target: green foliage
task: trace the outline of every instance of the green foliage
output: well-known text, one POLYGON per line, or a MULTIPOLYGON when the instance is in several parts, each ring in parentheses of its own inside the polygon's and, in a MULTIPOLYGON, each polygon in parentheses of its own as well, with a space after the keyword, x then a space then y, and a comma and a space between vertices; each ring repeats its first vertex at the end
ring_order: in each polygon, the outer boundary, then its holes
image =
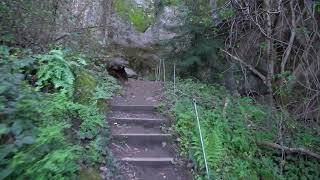
MULTIPOLYGON (((204 143, 206 155, 206 158, 211 169, 213 169, 217 167, 217 166, 220 162, 221 161, 224 154, 224 148, 221 140, 221 136, 219 132, 218 131, 214 131, 209 134, 205 133, 207 137, 204 137, 204 143)), ((191 146, 195 157, 194 162, 198 162, 197 166, 203 169, 205 168, 204 165, 204 161, 203 154, 199 137, 197 134, 193 134, 191 146)))
POLYGON ((132 24, 133 24, 136 30, 140 32, 145 32, 147 29, 151 24, 153 20, 149 14, 145 14, 143 8, 139 7, 135 9, 133 9, 130 11, 129 11, 128 15, 132 24))
POLYGON ((79 117, 83 120, 80 126, 79 133, 80 138, 83 139, 92 139, 96 138, 99 133, 101 132, 102 128, 106 128, 105 119, 104 120, 104 115, 100 114, 97 107, 94 106, 90 107, 92 106, 87 107, 85 106, 80 108, 79 109, 79 117))
POLYGON ((95 73, 96 72, 97 74, 96 79, 100 82, 96 87, 95 92, 93 96, 95 100, 99 100, 98 99, 102 100, 106 100, 110 99, 115 92, 120 90, 121 88, 122 87, 118 84, 116 79, 111 76, 107 75, 108 73, 104 67, 96 67, 95 73))
POLYGON ((205 0, 200 0, 196 1, 190 0, 186 0, 185 3, 186 4, 188 9, 188 13, 187 18, 188 16, 187 22, 191 29, 196 29, 201 30, 201 31, 209 28, 212 27, 212 22, 211 11, 211 7, 209 2, 205 0))
POLYGON ((235 10, 232 8, 228 8, 226 9, 225 9, 219 12, 220 19, 225 20, 229 19, 235 16, 235 10))
POLYGON ((75 90, 76 88, 75 97, 76 101, 83 104, 84 103, 88 103, 94 94, 97 86, 97 82, 94 76, 89 72, 83 69, 79 69, 77 73, 76 72, 75 83, 75 90))
POLYGON ((23 150, 13 155, 10 165, 8 166, 14 170, 10 176, 11 177, 18 177, 24 179, 34 178, 39 179, 44 179, 48 178, 53 179, 62 179, 68 176, 73 176, 78 169, 76 162, 79 158, 80 147, 67 143, 63 134, 63 130, 71 126, 63 122, 58 124, 50 124, 50 126, 39 128, 39 133, 36 142, 23 150))
POLYGON ((105 67, 101 67, 95 66, 92 70, 88 70, 81 68, 76 69, 75 72, 76 76, 75 77, 75 91, 74 96, 76 101, 82 104, 98 103, 100 103, 96 101, 104 101, 110 99, 115 91, 121 89, 121 86, 117 84, 117 80, 111 76, 109 76, 107 71, 105 67))
POLYGON ((311 159, 305 158, 307 157, 300 156, 294 157, 296 156, 290 156, 286 158, 287 161, 285 165, 284 170, 286 174, 286 179, 292 180, 303 179, 319 179, 320 177, 320 171, 319 173, 320 163, 316 161, 318 160, 311 159))
POLYGON ((176 6, 182 3, 184 1, 178 0, 161 0, 160 3, 164 6, 176 6))
POLYGON ((199 39, 193 48, 189 50, 184 54, 183 55, 181 62, 182 60, 182 62, 178 64, 181 67, 186 70, 193 73, 197 73, 197 71, 193 70, 194 71, 190 71, 190 68, 194 69, 198 69, 205 66, 212 66, 219 57, 218 54, 218 50, 221 46, 221 44, 219 41, 215 40, 203 39, 199 39))
POLYGON ((224 6, 222 5, 226 5, 224 4, 229 2, 226 0, 217 0, 217 5, 219 8, 224 6))
MULTIPOLYGON (((284 176, 280 176, 280 156, 277 151, 271 151, 256 145, 256 141, 267 140, 274 142, 277 138, 277 123, 272 120, 268 120, 266 111, 264 107, 255 103, 252 99, 248 98, 231 97, 227 93, 225 89, 216 85, 208 85, 196 82, 189 79, 184 80, 178 79, 176 85, 177 92, 174 95, 172 84, 168 83, 166 89, 166 97, 170 100, 169 104, 173 104, 170 114, 172 113, 175 120, 174 127, 180 138, 181 154, 194 162, 195 167, 194 172, 196 179, 205 179, 204 168, 204 161, 195 118, 193 110, 191 97, 197 99, 198 109, 205 146, 211 177, 218 179, 294 179, 297 177, 303 177, 306 179, 319 179, 318 169, 320 164, 315 160, 302 156, 288 155, 285 165, 284 176), (226 99, 229 100, 226 106, 226 99)), ((304 129, 294 142, 302 142, 304 147, 311 147, 318 143, 313 132, 309 134, 304 129)), ((291 141, 284 143, 292 144, 293 142, 291 141)), ((302 127, 296 128, 299 129, 303 129, 302 127)))
POLYGON ((22 49, 10 48, 6 46, 0 46, 0 149, 0 179, 76 179, 81 168, 79 162, 83 164, 87 164, 93 167, 98 164, 105 163, 105 156, 109 155, 105 149, 108 137, 108 127, 105 120, 105 116, 101 114, 97 104, 97 100, 105 100, 111 97, 111 94, 119 87, 114 79, 110 78, 106 72, 98 72, 91 77, 96 83, 91 93, 87 94, 88 97, 83 98, 89 101, 81 103, 73 101, 73 95, 75 83, 74 76, 77 77, 80 68, 89 73, 89 70, 84 69, 85 61, 81 55, 69 54, 65 51, 59 50, 54 50, 47 54, 33 55, 29 52, 22 49), (97 96, 98 87, 103 87, 104 92, 99 91, 97 96), (32 87, 35 78, 37 82, 36 87, 32 87), (36 91, 41 89, 42 92, 36 91))
POLYGON ((185 44, 186 40, 184 36, 181 40, 178 38, 174 40, 179 43, 172 45, 177 46, 176 48, 180 50, 178 54, 176 52, 172 52, 171 56, 168 57, 169 60, 173 59, 177 61, 177 70, 182 77, 188 77, 192 76, 198 79, 205 80, 211 82, 219 80, 219 72, 225 71, 224 65, 226 62, 219 52, 219 49, 223 47, 223 44, 220 38, 221 37, 217 37, 216 28, 213 26, 211 14, 211 9, 208 1, 186 1, 187 10, 187 19, 185 25, 183 29, 186 35, 192 43, 188 44, 185 48, 181 49, 181 44, 185 44), (203 72, 208 71, 205 73, 203 72))
POLYGON ((71 65, 65 58, 64 52, 60 50, 51 50, 48 55, 39 55, 38 57, 38 61, 40 65, 40 69, 37 73, 37 78, 38 78, 36 83, 38 91, 39 90, 45 88, 49 88, 50 84, 53 85, 54 90, 58 90, 71 96, 73 93, 73 88, 74 76, 71 67, 71 65))
POLYGON ((124 0, 117 0, 115 3, 115 7, 117 12, 123 19, 128 20, 132 23, 136 30, 140 32, 145 32, 150 25, 154 22, 154 17, 153 10, 154 9, 150 8, 152 10, 146 10, 142 7, 134 7, 130 1, 124 0))
POLYGON ((320 2, 318 0, 315 5, 315 9, 319 14, 320 10, 320 2))
POLYGON ((79 180, 101 180, 100 172, 98 170, 91 168, 87 169, 83 169, 80 171, 79 180))
POLYGON ((76 160, 79 159, 79 151, 80 147, 67 147, 63 149, 59 149, 55 151, 52 151, 41 159, 41 160, 33 164, 32 165, 31 167, 27 169, 26 176, 31 178, 38 179, 70 179, 65 177, 76 177, 75 173, 76 173, 78 169, 78 165, 76 164, 76 160))
MULTIPOLYGON (((281 99, 283 101, 288 97, 290 92, 291 92, 291 88, 287 85, 292 81, 295 80, 295 76, 289 71, 285 71, 285 72, 278 74, 274 77, 276 78, 280 80, 281 80, 282 83, 279 85, 273 85, 273 88, 275 92, 281 99)), ((281 102, 283 103, 285 102, 281 102)))

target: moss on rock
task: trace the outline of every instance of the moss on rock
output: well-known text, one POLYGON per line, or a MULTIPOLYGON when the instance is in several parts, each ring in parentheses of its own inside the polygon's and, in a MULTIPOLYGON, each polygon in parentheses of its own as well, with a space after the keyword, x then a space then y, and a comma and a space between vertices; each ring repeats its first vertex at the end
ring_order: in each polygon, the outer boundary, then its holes
POLYGON ((134 7, 130 1, 126 0, 117 0, 115 4, 115 8, 117 12, 122 19, 129 20, 132 24, 134 26, 135 30, 141 32, 145 32, 149 26, 153 23, 155 18, 154 15, 154 8, 145 8, 137 6, 138 7, 134 7))
POLYGON ((75 83, 75 100, 80 103, 85 104, 89 103, 91 101, 93 97, 98 83, 94 76, 90 72, 83 70, 78 70, 77 74, 76 72, 75 83))
POLYGON ((88 169, 81 169, 79 173, 79 179, 82 180, 101 180, 101 178, 98 170, 96 169, 90 168, 88 169))
POLYGON ((101 113, 105 113, 108 112, 109 108, 108 109, 108 104, 107 100, 103 99, 98 99, 97 102, 97 107, 101 113))

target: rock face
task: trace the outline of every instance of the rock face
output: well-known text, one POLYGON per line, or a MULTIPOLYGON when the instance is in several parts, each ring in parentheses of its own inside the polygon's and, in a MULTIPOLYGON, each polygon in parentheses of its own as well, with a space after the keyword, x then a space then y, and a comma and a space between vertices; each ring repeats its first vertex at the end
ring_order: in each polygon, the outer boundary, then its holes
MULTIPOLYGON (((87 44, 94 42, 99 46, 105 47, 105 51, 112 57, 125 57, 129 62, 131 67, 135 70, 141 73, 147 69, 150 71, 163 55, 170 51, 174 48, 163 44, 167 41, 171 40, 184 32, 182 32, 181 28, 184 24, 184 17, 181 8, 174 6, 165 6, 159 7, 154 0, 75 0, 68 3, 69 9, 77 19, 73 24, 65 21, 64 17, 60 18, 59 22, 67 25, 59 30, 59 35, 72 31, 71 29, 76 28, 85 29, 90 28, 91 32, 90 36, 91 42, 84 42, 87 47, 92 49, 93 47, 87 44), (153 20, 144 32, 139 31, 135 24, 144 23, 145 20, 153 20), (130 12, 125 12, 128 5, 132 5, 130 12), (137 11, 133 13, 132 9, 137 11)), ((66 9, 64 6, 60 9, 66 9)))
MULTIPOLYGON (((183 32, 179 28, 184 25, 184 20, 181 12, 178 7, 173 6, 169 7, 168 6, 160 9, 158 14, 155 19, 152 25, 144 32, 140 32, 136 31, 134 26, 128 22, 121 19, 116 12, 112 18, 112 24, 111 26, 114 33, 110 41, 109 47, 110 51, 115 51, 114 54, 125 56, 129 61, 133 68, 142 74, 147 69, 152 72, 151 68, 161 59, 163 55, 171 51, 172 51, 173 47, 167 46, 162 46, 165 42, 169 41, 178 36, 183 32)), ((142 4, 141 7, 149 7, 151 3, 155 3, 151 0, 136 0, 137 3, 142 4)))
MULTIPOLYGON (((184 50, 191 44, 190 39, 183 30, 185 25, 186 17, 186 9, 183 5, 175 6, 168 6, 160 5, 159 0, 74 0, 61 7, 61 11, 72 11, 70 17, 78 17, 70 23, 67 17, 62 17, 58 19, 59 24, 65 24, 59 29, 57 37, 58 38, 65 34, 72 34, 76 29, 79 34, 75 33, 78 38, 76 44, 82 44, 82 51, 87 50, 93 51, 92 55, 103 54, 101 60, 111 59, 109 66, 117 77, 125 77, 122 79, 127 79, 125 67, 129 68, 138 73, 133 73, 128 69, 130 76, 135 77, 135 75, 152 77, 153 74, 149 74, 149 72, 154 72, 161 59, 166 59, 166 55, 179 52, 184 50), (178 37, 180 41, 172 41, 178 37), (117 57, 124 58, 121 60, 117 57)), ((234 80, 232 73, 226 73, 225 82, 230 89, 235 91, 239 85, 242 92, 252 91, 263 93, 264 87, 255 76, 251 75, 238 85, 234 80)), ((243 49, 250 49, 254 52, 256 42, 261 38, 258 36, 250 36, 244 40, 240 47, 247 46, 243 49)), ((240 51, 239 55, 243 54, 242 59, 257 59, 254 54, 240 51)), ((267 68, 267 64, 259 63, 259 70, 265 71, 267 68)), ((209 77, 214 75, 208 75, 207 69, 202 69, 203 76, 209 77)), ((74 40, 64 39, 68 42, 72 42, 74 40)), ((251 34, 260 34, 253 31, 251 34)), ((61 12, 60 14, 65 14, 65 12, 61 12)))
POLYGON ((108 68, 110 68, 118 70, 118 69, 126 67, 129 63, 124 59, 120 57, 117 57, 113 58, 109 60, 108 61, 108 68))

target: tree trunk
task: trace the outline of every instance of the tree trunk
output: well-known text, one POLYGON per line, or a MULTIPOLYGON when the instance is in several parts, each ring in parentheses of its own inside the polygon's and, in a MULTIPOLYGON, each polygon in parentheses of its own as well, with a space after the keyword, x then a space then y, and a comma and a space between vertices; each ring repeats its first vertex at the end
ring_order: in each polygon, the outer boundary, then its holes
POLYGON ((273 95, 272 82, 274 75, 274 62, 273 47, 272 32, 272 13, 271 15, 272 10, 271 6, 272 0, 265 0, 265 5, 267 24, 267 56, 268 68, 267 83, 269 98, 268 96, 268 101, 270 108, 271 108, 269 113, 272 114, 273 100, 273 95))
POLYGON ((211 15, 214 25, 217 26, 221 21, 219 17, 219 13, 217 4, 217 0, 210 0, 211 11, 211 15))

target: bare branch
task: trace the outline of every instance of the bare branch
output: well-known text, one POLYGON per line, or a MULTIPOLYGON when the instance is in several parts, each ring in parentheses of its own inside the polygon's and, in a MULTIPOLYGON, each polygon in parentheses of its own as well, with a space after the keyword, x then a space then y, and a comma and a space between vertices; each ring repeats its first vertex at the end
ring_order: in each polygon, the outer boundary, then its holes
POLYGON ((260 141, 262 142, 257 142, 258 145, 263 146, 270 147, 276 149, 282 150, 282 148, 285 152, 290 153, 299 153, 313 157, 319 160, 320 160, 320 154, 315 153, 307 149, 303 148, 291 148, 284 146, 282 146, 278 144, 272 142, 264 141, 260 141))
POLYGON ((266 84, 266 82, 267 78, 261 73, 251 65, 247 63, 243 60, 242 60, 239 58, 233 55, 227 51, 222 49, 220 50, 225 53, 235 60, 239 62, 244 65, 256 75, 266 84))
POLYGON ((285 67, 288 61, 293 45, 296 34, 296 18, 294 4, 293 6, 294 1, 292 1, 294 0, 290 1, 290 5, 292 17, 291 16, 292 20, 292 26, 290 39, 288 45, 288 46, 285 51, 285 53, 283 59, 281 63, 281 73, 284 73, 285 71, 285 67))

